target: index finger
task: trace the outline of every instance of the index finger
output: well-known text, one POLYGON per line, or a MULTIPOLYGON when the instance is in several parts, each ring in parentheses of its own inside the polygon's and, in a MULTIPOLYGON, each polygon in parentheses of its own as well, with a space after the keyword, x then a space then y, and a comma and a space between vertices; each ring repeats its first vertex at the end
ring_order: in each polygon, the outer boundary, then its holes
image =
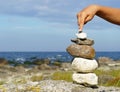
POLYGON ((85 19, 83 15, 78 13, 77 15, 77 19, 79 28, 79 31, 82 31, 84 24, 85 19))

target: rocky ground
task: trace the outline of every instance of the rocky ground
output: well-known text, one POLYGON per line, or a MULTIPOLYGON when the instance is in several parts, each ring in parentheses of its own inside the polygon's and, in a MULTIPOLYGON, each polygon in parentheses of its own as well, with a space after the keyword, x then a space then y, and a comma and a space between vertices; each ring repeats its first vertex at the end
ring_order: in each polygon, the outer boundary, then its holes
MULTIPOLYGON (((59 71, 72 71, 70 64, 71 63, 65 63, 61 66, 63 67, 55 67, 55 66, 51 68, 45 64, 39 66, 35 66, 31 68, 26 67, 22 66, 16 66, 4 65, 0 66, 0 92, 120 92, 120 87, 110 87, 98 86, 98 88, 85 87, 85 86, 78 84, 72 83, 74 82, 69 82, 62 80, 53 80, 51 77, 54 72, 59 71)), ((120 69, 119 62, 117 63, 113 63, 111 59, 105 58, 99 58, 98 62, 99 61, 101 61, 100 64, 101 66, 97 69, 110 70, 111 68, 114 69, 120 69)))
POLYGON ((72 82, 68 82, 60 80, 59 81, 51 80, 41 80, 43 81, 33 82, 29 81, 26 83, 21 84, 9 83, 5 84, 1 86, 0 87, 0 92, 120 92, 120 88, 114 87, 108 87, 98 86, 98 88, 95 88, 85 87, 81 85, 77 84, 73 84, 72 82))

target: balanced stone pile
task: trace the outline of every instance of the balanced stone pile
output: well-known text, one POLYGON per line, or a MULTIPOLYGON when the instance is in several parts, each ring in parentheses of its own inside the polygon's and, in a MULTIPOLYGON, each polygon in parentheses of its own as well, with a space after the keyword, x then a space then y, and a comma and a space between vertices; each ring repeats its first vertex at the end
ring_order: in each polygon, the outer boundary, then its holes
POLYGON ((97 86, 98 82, 98 78, 95 73, 93 73, 96 68, 98 68, 98 64, 96 60, 94 59, 95 55, 95 51, 93 47, 91 46, 94 44, 94 40, 90 39, 87 38, 87 34, 82 32, 80 33, 78 33, 76 34, 77 38, 75 39, 70 40, 75 43, 73 44, 71 44, 71 45, 66 48, 68 49, 66 49, 69 54, 74 57, 73 61, 72 62, 72 68, 75 72, 72 76, 74 82, 80 84, 87 86, 93 87, 97 86))

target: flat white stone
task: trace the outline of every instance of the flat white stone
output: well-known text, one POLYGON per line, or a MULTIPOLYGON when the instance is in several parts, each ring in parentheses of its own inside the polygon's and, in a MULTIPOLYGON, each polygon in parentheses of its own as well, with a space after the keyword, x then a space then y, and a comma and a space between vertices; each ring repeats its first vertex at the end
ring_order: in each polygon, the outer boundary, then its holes
POLYGON ((98 64, 96 60, 94 58, 93 60, 82 58, 74 58, 72 64, 72 69, 76 71, 77 72, 82 72, 84 73, 89 72, 93 72, 97 67, 98 69, 98 64))
POLYGON ((87 34, 83 32, 79 33, 76 33, 77 38, 84 39, 88 38, 87 37, 87 34))
POLYGON ((86 84, 93 85, 97 85, 98 83, 98 76, 97 78, 96 74, 92 73, 82 74, 78 73, 74 73, 72 76, 73 81, 80 84, 86 84))

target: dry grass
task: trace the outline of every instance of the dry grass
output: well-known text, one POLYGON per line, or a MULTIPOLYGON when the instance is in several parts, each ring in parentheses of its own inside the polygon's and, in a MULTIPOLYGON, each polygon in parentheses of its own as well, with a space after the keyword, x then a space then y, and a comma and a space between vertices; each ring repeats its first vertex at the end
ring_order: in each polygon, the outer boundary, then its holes
POLYGON ((111 80, 106 83, 106 86, 111 86, 120 87, 120 77, 117 77, 111 80))
POLYGON ((99 85, 108 86, 113 86, 120 87, 120 69, 116 70, 113 69, 109 70, 96 70, 95 72, 99 77, 99 85))
POLYGON ((40 81, 43 80, 43 75, 35 75, 31 77, 30 80, 34 82, 36 81, 40 81))
POLYGON ((56 72, 52 75, 52 79, 55 80, 64 80, 69 82, 73 81, 72 78, 72 76, 73 72, 67 71, 68 72, 64 71, 58 71, 56 72))

